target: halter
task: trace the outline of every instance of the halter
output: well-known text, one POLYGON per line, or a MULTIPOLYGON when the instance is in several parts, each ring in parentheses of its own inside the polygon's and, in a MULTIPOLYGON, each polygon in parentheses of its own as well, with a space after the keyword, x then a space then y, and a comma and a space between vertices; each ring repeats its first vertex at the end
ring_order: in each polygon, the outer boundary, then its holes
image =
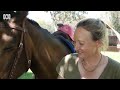
MULTIPOLYGON (((20 43, 19 44, 17 54, 15 58, 12 66, 8 77, 10 79, 12 79, 15 71, 16 67, 17 64, 23 49, 23 39, 26 32, 27 31, 23 28, 21 27, 17 27, 13 28, 15 27, 11 27, 9 28, 14 29, 22 32, 21 35, 20 43)), ((28 70, 31 65, 31 63, 30 56, 28 54, 26 47, 25 49, 26 55, 28 62, 28 70)), ((23 26, 24 28, 24 24, 23 22, 23 26)))

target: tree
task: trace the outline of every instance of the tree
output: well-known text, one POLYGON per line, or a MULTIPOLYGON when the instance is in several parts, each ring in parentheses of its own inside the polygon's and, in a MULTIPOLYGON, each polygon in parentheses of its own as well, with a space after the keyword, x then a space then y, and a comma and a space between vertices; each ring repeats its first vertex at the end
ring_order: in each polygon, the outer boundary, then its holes
POLYGON ((120 11, 109 11, 110 15, 109 17, 111 22, 112 22, 113 25, 115 30, 117 30, 120 34, 120 11))
POLYGON ((88 12, 82 11, 45 11, 48 12, 51 14, 51 18, 52 18, 54 23, 55 23, 56 26, 58 22, 59 23, 64 23, 62 24, 66 23, 69 24, 73 24, 77 22, 86 16, 83 15, 87 13, 88 12))

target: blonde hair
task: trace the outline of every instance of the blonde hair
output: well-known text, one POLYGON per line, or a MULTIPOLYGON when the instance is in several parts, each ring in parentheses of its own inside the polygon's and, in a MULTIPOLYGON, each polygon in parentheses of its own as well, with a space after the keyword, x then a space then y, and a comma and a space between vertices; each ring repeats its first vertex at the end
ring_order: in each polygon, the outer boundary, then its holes
POLYGON ((83 28, 90 32, 92 36, 93 41, 101 40, 99 41, 101 41, 103 45, 101 46, 100 51, 105 50, 108 48, 109 39, 108 38, 108 30, 106 25, 102 20, 93 18, 85 18, 87 19, 83 19, 77 24, 76 28, 82 27, 83 28))

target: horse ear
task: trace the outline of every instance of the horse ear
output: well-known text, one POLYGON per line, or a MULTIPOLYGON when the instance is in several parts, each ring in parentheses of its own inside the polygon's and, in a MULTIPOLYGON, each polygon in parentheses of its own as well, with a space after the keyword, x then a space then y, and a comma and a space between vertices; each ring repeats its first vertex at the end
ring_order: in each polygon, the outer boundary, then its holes
POLYGON ((22 24, 24 20, 27 16, 28 15, 28 11, 16 11, 14 17, 13 18, 14 22, 20 25, 22 25, 22 24))
POLYGON ((22 18, 24 18, 28 15, 28 11, 16 11, 16 13, 15 11, 16 15, 22 18))
POLYGON ((28 16, 28 11, 16 11, 16 18, 22 20, 25 18, 26 18, 27 14, 28 16))

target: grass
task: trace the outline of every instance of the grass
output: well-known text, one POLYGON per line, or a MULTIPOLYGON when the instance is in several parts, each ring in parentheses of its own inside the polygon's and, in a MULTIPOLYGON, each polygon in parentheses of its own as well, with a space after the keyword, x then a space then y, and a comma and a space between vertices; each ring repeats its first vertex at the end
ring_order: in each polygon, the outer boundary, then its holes
MULTIPOLYGON (((113 52, 103 51, 102 54, 103 54, 119 62, 120 62, 120 52, 113 52)), ((29 69, 29 71, 20 76, 18 79, 34 79, 34 75, 29 69)))
POLYGON ((34 74, 31 72, 27 72, 25 73, 18 78, 19 79, 34 79, 34 74))

